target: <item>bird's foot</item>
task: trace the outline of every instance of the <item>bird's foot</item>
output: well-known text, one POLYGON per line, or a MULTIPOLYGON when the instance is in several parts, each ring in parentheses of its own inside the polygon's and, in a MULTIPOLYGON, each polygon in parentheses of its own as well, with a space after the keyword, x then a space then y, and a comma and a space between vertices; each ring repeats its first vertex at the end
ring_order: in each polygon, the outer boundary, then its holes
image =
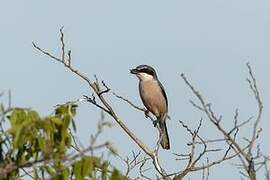
POLYGON ((154 120, 153 123, 154 127, 156 127, 158 122, 158 120, 154 120))
POLYGON ((150 114, 149 110, 145 110, 144 114, 145 112, 145 117, 148 118, 149 118, 149 112, 150 114))

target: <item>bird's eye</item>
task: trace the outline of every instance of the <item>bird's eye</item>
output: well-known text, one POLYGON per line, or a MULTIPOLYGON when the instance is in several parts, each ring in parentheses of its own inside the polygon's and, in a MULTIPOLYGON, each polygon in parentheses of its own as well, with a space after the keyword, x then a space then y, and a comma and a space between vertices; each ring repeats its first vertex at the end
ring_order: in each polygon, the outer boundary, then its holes
POLYGON ((150 75, 154 75, 154 72, 149 69, 143 69, 140 71, 150 75))

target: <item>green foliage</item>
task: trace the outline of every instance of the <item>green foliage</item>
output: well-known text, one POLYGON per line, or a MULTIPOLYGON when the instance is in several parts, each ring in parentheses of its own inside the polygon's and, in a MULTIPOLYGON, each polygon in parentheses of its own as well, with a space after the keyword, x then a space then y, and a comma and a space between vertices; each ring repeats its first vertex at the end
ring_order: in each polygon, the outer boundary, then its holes
POLYGON ((113 169, 113 171, 109 173, 108 174, 109 168, 109 164, 107 161, 103 161, 99 158, 90 156, 84 156, 84 157, 77 161, 73 163, 73 172, 75 175, 75 179, 78 180, 82 180, 87 179, 87 177, 91 179, 95 179, 98 177, 94 177, 93 173, 95 168, 96 168, 100 169, 101 173, 101 177, 99 179, 105 180, 109 179, 114 180, 127 180, 127 178, 121 175, 119 171, 117 169, 113 169))
POLYGON ((111 176, 111 180, 115 180, 124 179, 122 180, 126 179, 128 178, 126 178, 121 175, 117 169, 114 169, 111 176))
POLYGON ((65 178, 69 173, 63 165, 62 160, 66 155, 67 151, 71 146, 71 136, 69 132, 69 126, 71 121, 76 113, 76 108, 73 104, 71 107, 67 105, 63 105, 56 108, 54 114, 50 116, 41 119, 37 112, 31 110, 19 108, 14 109, 11 113, 8 119, 9 119, 11 127, 7 131, 12 137, 11 145, 12 155, 12 159, 14 159, 17 164, 24 164, 31 160, 32 161, 44 159, 44 161, 48 159, 52 160, 52 165, 45 164, 40 171, 46 171, 49 175, 55 176, 61 170, 61 177, 65 178))
POLYGON ((9 118, 11 127, 8 131, 13 137, 12 146, 14 157, 18 163, 24 163, 24 161, 28 161, 30 157, 33 157, 33 155, 37 155, 43 158, 47 158, 51 157, 54 159, 56 168, 58 163, 65 154, 67 150, 71 144, 71 137, 68 130, 69 124, 73 116, 68 110, 68 106, 60 106, 56 108, 54 115, 46 117, 42 119, 39 117, 38 113, 32 110, 23 109, 17 108, 12 112, 9 118))
POLYGON ((78 180, 84 180, 87 176, 92 177, 92 173, 94 165, 93 158, 88 156, 83 157, 81 160, 80 160, 73 163, 73 171, 74 169, 75 178, 78 180))
MULTIPOLYGON (((61 179, 65 180, 74 178, 79 180, 90 179, 100 179, 104 180, 109 179, 118 180, 127 179, 120 174, 118 170, 110 167, 109 163, 100 157, 84 155, 79 153, 80 154, 70 155, 73 140, 70 128, 71 126, 75 132, 76 128, 74 117, 76 115, 77 105, 70 104, 57 106, 53 114, 42 118, 36 111, 30 109, 16 108, 9 112, 8 118, 10 126, 8 130, 0 132, 1 146, 1 158, 4 162, 0 162, 0 178, 1 176, 1 170, 7 168, 8 165, 15 164, 12 169, 2 176, 8 179, 18 179, 21 173, 20 169, 25 167, 33 169, 32 176, 36 179, 61 179), (3 141, 6 137, 9 141, 3 141), (3 153, 3 147, 5 147, 5 153, 3 153)), ((4 106, 1 104, 1 112, 5 111, 4 106)))

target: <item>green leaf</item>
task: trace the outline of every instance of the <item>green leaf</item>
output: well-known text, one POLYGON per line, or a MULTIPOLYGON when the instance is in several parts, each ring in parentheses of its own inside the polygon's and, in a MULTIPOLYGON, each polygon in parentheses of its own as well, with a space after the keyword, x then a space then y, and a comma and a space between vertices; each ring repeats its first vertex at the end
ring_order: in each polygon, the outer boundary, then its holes
POLYGON ((28 111, 28 115, 29 117, 32 121, 36 121, 40 120, 40 118, 39 114, 35 111, 31 110, 32 111, 28 111))
POLYGON ((64 180, 69 180, 69 169, 67 168, 65 168, 61 170, 62 176, 64 180))
POLYGON ((55 115, 61 115, 69 113, 68 112, 68 110, 67 105, 61 105, 57 107, 55 111, 55 115))
POLYGON ((83 180, 83 178, 81 174, 82 161, 77 161, 73 163, 73 172, 75 176, 75 179, 78 180, 83 180))
POLYGON ((120 180, 124 178, 122 177, 117 169, 114 169, 113 171, 110 179, 113 180, 120 180))
POLYGON ((92 177, 93 165, 93 161, 92 157, 88 156, 84 156, 82 160, 83 160, 82 170, 82 174, 84 178, 87 176, 92 177))
POLYGON ((85 177, 89 176, 91 179, 92 175, 92 172, 94 168, 94 163, 93 165, 94 159, 92 157, 88 156, 84 156, 83 158, 82 156, 82 159, 73 163, 73 172, 75 176, 76 180, 78 179, 79 180, 84 180, 85 178, 85 177))
POLYGON ((20 108, 15 108, 17 109, 13 110, 10 116, 11 127, 12 126, 14 126, 18 124, 22 124, 24 120, 26 120, 27 119, 26 114, 24 110, 20 108))
POLYGON ((39 137, 37 138, 38 142, 38 145, 40 149, 44 152, 46 148, 45 139, 41 137, 39 137))
POLYGON ((38 170, 39 169, 35 167, 34 170, 34 179, 37 180, 39 179, 38 170))
POLYGON ((15 138, 13 143, 14 147, 15 148, 19 148, 19 150, 21 146, 22 148, 24 141, 24 137, 25 137, 23 133, 23 128, 24 127, 20 126, 18 128, 17 126, 15 138))
POLYGON ((63 126, 64 130, 67 130, 69 126, 70 122, 70 118, 71 120, 70 116, 66 116, 68 115, 64 116, 63 121, 63 126))
POLYGON ((109 164, 106 162, 105 161, 102 165, 102 172, 101 177, 102 175, 102 180, 106 180, 108 175, 107 172, 108 172, 108 168, 109 164))
POLYGON ((76 104, 72 104, 70 110, 70 111, 73 117, 74 115, 75 117, 77 109, 78 105, 76 104))
POLYGON ((57 117, 51 117, 51 121, 57 125, 59 125, 59 126, 63 124, 63 123, 62 119, 61 119, 57 117))

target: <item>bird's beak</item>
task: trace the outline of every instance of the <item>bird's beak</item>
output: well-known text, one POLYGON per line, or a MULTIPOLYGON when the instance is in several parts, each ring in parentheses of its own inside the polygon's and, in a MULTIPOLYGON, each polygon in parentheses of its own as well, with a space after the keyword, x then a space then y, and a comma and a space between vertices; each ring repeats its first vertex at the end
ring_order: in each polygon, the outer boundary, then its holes
POLYGON ((133 74, 137 74, 138 72, 138 70, 136 69, 130 69, 130 73, 133 74))

